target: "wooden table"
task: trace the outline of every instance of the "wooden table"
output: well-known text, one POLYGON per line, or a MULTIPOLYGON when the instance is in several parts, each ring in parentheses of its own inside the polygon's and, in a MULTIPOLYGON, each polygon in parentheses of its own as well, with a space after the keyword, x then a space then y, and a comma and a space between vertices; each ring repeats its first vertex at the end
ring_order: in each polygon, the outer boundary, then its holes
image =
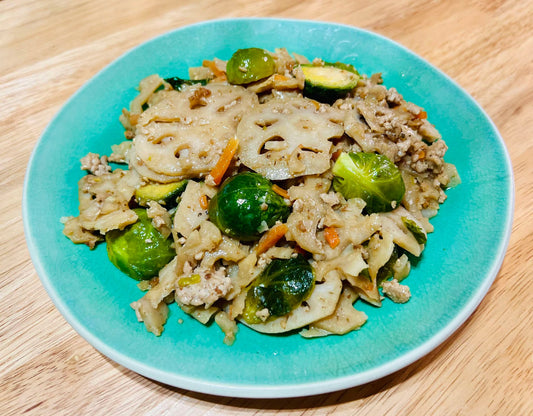
POLYGON ((237 0, 156 1, 132 0, 125 2, 107 0, 77 1, 1 0, 0 4, 0 134, 3 151, 0 158, 2 196, 0 214, 0 414, 64 415, 165 414, 186 415, 275 414, 322 415, 327 414, 390 415, 533 415, 533 279, 533 132, 533 2, 529 0, 366 1, 316 0, 251 1, 237 0), (511 156, 515 175, 516 197, 514 224, 507 256, 491 290, 472 316, 451 338, 427 356, 395 374, 356 388, 312 397, 283 400, 234 399, 199 394, 158 384, 120 366, 98 353, 68 325, 47 296, 32 265, 23 234, 21 202, 25 169, 31 152, 42 131, 70 95, 108 63, 137 44, 172 29, 208 19, 242 16, 268 16, 323 20, 353 25, 374 31, 398 41, 449 74, 481 104, 500 130, 511 156))

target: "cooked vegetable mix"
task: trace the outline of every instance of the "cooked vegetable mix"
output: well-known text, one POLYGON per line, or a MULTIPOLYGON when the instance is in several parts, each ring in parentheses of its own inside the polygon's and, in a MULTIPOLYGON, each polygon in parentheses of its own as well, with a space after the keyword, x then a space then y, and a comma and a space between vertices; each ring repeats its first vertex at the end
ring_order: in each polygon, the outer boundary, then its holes
POLYGON ((189 68, 189 75, 164 78, 154 74, 140 81, 138 95, 120 117, 127 140, 114 146, 109 160, 127 165, 126 169, 112 169, 106 156, 90 153, 81 159, 83 169, 89 172, 78 182, 79 216, 64 218, 64 233, 75 243, 83 243, 93 248, 105 239, 110 262, 135 281, 146 294, 130 305, 150 333, 161 335, 172 305, 203 325, 213 321, 223 329, 225 343, 232 344, 240 321, 260 333, 271 334, 299 330, 304 338, 346 333, 360 328, 368 317, 353 307, 358 298, 379 308, 384 295, 399 304, 410 300, 410 289, 401 282, 409 273, 413 259, 421 256, 433 228, 429 221, 446 199, 445 191, 461 182, 454 166, 444 161, 447 146, 423 109, 407 101, 393 88, 386 88, 379 73, 369 77, 356 71, 357 62, 328 62, 316 57, 312 61, 283 49, 246 48, 237 50, 228 61, 206 58, 199 67, 189 68))

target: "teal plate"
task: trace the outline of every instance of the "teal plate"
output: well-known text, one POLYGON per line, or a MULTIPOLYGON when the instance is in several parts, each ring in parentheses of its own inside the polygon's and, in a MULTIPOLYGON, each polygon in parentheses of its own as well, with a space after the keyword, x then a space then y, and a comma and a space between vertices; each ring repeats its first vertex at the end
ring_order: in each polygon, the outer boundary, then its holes
POLYGON ((33 152, 25 182, 23 212, 27 242, 36 269, 47 292, 59 310, 76 331, 99 351, 118 363, 149 378, 177 387, 210 394, 240 397, 288 397, 323 393, 356 386, 382 377, 409 365, 435 348, 454 332, 471 314, 487 292, 499 270, 508 244, 513 212, 513 191, 512 168, 502 139, 493 124, 478 104, 451 79, 422 59, 398 44, 379 35, 352 27, 319 22, 253 18, 210 21, 178 29, 138 46, 105 68, 78 91, 64 106, 47 128, 33 152), (111 145, 122 141, 123 131, 117 117, 136 95, 135 87, 142 78, 151 74, 187 77, 187 67, 201 65, 202 59, 228 59, 236 49, 252 46, 270 49, 283 47, 311 58, 317 57, 354 64, 362 74, 381 72, 386 86, 396 88, 406 99, 423 106, 449 146, 446 160, 456 165, 462 179, 462 185, 447 192, 448 198, 432 222, 435 227, 421 259, 407 279, 413 296, 407 304, 398 305, 386 300, 380 310, 360 302, 356 305, 370 317, 361 330, 345 335, 306 340, 296 333, 280 336, 263 335, 241 325, 233 347, 222 344, 223 335, 216 325, 205 327, 190 318, 173 305, 162 337, 154 337, 138 322, 129 304, 142 296, 134 281, 122 274, 108 261, 104 244, 92 252, 85 246, 72 244, 62 233, 61 216, 78 215, 77 182, 82 176, 79 160, 89 152, 109 154, 111 145))

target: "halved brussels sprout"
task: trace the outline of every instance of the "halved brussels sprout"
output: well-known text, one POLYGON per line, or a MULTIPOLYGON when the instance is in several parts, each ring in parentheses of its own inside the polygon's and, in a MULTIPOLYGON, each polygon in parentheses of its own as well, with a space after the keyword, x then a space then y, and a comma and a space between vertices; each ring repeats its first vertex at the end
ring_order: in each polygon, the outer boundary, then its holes
POLYGON ((264 231, 271 227, 278 221, 285 222, 290 212, 290 208, 282 197, 273 191, 271 182, 257 173, 245 172, 229 178, 223 183, 219 191, 211 200, 209 204, 209 218, 223 233, 241 240, 250 241, 258 239, 264 231))
POLYGON ((122 230, 115 230, 111 231, 106 234, 107 251, 109 259, 116 267, 129 276, 136 280, 146 280, 158 275, 160 269, 164 267, 176 254, 172 246, 172 239, 165 238, 153 225, 145 209, 133 209, 138 216, 138 221, 122 230))
POLYGON ((354 198, 361 198, 366 202, 365 213, 387 212, 393 210, 401 201, 405 192, 405 186, 399 169, 385 156, 380 154, 359 152, 360 153, 342 153, 337 160, 332 170, 334 175, 333 188, 347 199, 354 198))
POLYGON ((260 80, 274 74, 276 68, 274 60, 268 52, 259 48, 247 48, 237 50, 228 62, 226 68, 226 73, 229 84, 245 84, 260 80))
POLYGON ((268 310, 268 317, 279 317, 287 314, 297 307, 310 296, 313 290, 315 282, 315 278, 312 267, 306 259, 299 254, 297 257, 288 259, 274 259, 254 281, 247 294, 243 316, 244 321, 250 324, 254 324, 263 322, 257 313, 266 309, 268 310))

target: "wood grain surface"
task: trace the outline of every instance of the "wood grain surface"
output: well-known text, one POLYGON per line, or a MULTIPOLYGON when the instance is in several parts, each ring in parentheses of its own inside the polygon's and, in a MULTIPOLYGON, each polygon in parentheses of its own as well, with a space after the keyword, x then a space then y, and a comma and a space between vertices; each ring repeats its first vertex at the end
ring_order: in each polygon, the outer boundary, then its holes
POLYGON ((0 138, 3 150, 0 156, 0 414, 5 415, 253 415, 289 414, 294 415, 533 415, 533 409, 533 143, 533 2, 529 0, 366 1, 330 0, 282 0, 258 1, 244 0, 148 1, 144 0, 116 1, 0 0, 0 138), (490 291, 470 319, 450 338, 430 354, 399 372, 360 387, 312 397, 277 400, 225 398, 194 393, 153 382, 119 365, 98 353, 67 324, 46 294, 33 267, 24 239, 21 209, 23 181, 30 154, 46 125, 69 97, 94 74, 131 47, 174 28, 209 19, 243 16, 268 16, 331 21, 369 29, 401 43, 450 75, 482 105, 501 133, 511 156, 515 178, 516 196, 513 228, 507 255, 490 291))

